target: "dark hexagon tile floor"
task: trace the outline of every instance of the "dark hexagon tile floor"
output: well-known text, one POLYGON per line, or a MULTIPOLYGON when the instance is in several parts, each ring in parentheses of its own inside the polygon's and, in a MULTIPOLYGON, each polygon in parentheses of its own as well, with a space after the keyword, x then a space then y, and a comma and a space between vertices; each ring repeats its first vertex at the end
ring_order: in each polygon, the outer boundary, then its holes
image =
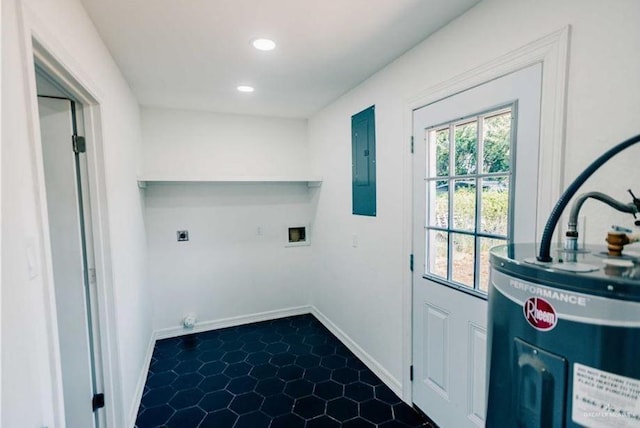
POLYGON ((156 343, 136 423, 137 428, 165 427, 170 428, 258 428, 405 427, 435 427, 431 423, 399 398, 312 315, 303 315, 162 340, 156 343))

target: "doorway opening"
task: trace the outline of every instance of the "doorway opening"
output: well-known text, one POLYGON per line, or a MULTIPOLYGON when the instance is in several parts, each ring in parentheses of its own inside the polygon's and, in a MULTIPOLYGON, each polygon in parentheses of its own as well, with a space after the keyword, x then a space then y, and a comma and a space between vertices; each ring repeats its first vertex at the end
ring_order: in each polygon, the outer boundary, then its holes
POLYGON ((42 225, 46 244, 45 252, 48 268, 46 285, 50 298, 47 313, 49 321, 49 355, 54 375, 53 379, 56 419, 65 421, 65 425, 95 428, 118 425, 115 421, 123 419, 116 416, 117 366, 117 351, 113 339, 115 330, 108 236, 108 230, 100 128, 100 108, 97 99, 33 38, 34 94, 32 113, 34 117, 34 150, 37 176, 36 183, 40 197, 42 225))

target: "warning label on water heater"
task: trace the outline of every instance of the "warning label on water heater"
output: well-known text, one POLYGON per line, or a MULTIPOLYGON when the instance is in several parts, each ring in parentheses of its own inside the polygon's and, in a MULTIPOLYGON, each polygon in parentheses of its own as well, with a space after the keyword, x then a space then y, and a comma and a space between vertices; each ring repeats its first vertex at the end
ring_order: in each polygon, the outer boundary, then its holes
POLYGON ((573 367, 573 382, 572 421, 588 428, 635 428, 640 427, 640 380, 619 375, 576 363, 573 367))

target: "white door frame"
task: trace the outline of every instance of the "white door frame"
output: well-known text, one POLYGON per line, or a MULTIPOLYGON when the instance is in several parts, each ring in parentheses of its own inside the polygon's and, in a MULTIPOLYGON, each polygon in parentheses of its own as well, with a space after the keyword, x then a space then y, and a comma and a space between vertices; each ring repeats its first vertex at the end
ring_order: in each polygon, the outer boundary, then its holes
MULTIPOLYGON (((410 141, 413 134, 413 112, 417 109, 537 63, 543 63, 540 123, 540 159, 538 171, 538 207, 536 215, 536 237, 542 231, 547 218, 560 195, 563 187, 566 96, 570 26, 561 29, 498 58, 418 93, 405 102, 404 123, 405 141, 410 141)), ((403 333, 402 357, 403 365, 402 388, 402 399, 409 404, 413 402, 410 368, 412 364, 412 339, 413 335, 412 316, 412 272, 405 268, 402 281, 403 333)), ((408 148, 403 159, 403 247, 407 256, 413 252, 413 218, 412 153, 408 148)), ((557 236, 561 236, 561 230, 557 230, 557 236)))
POLYGON ((117 342, 117 329, 113 287, 111 254, 110 250, 108 212, 103 149, 103 135, 101 123, 101 96, 92 82, 90 74, 86 73, 74 58, 73 53, 67 51, 48 30, 46 25, 22 2, 17 2, 22 25, 21 34, 24 48, 22 62, 28 76, 25 92, 27 100, 27 115, 30 126, 29 142, 37 196, 38 216, 43 243, 42 254, 43 266, 42 273, 44 288, 49 357, 49 367, 52 377, 53 416, 56 426, 64 427, 64 409, 60 355, 58 340, 53 271, 45 188, 44 170, 37 98, 35 62, 81 104, 84 123, 84 131, 87 143, 88 189, 90 196, 90 209, 92 218, 91 233, 93 233, 97 291, 97 322, 100 327, 100 341, 104 391, 106 404, 104 410, 106 427, 118 427, 128 423, 122 402, 121 375, 117 342))

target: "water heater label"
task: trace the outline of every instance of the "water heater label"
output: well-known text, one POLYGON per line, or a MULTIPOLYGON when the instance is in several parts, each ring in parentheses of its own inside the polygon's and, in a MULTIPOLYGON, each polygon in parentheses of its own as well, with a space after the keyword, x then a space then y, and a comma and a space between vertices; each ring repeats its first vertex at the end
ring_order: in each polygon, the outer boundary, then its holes
POLYGON ((640 380, 622 376, 580 364, 574 363, 573 368, 573 383, 572 420, 576 423, 588 428, 637 428, 640 424, 640 380))
POLYGON ((542 331, 548 331, 554 328, 557 323, 557 317, 556 312, 552 305, 544 299, 537 297, 531 297, 524 302, 523 309, 524 316, 530 325, 536 329, 542 331))

